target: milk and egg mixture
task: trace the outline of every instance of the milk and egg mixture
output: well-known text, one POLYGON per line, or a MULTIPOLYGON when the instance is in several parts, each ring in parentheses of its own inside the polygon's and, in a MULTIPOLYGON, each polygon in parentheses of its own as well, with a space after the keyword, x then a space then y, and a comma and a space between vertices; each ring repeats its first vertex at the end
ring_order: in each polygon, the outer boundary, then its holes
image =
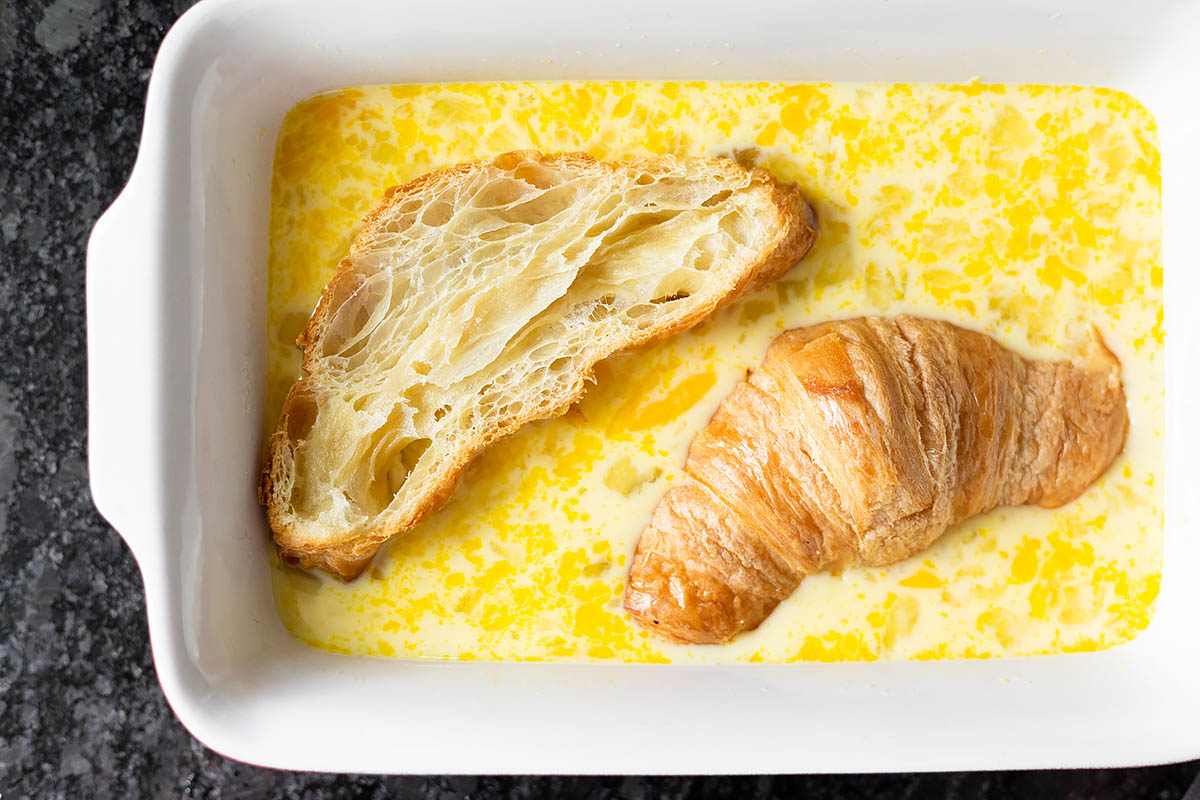
POLYGON ((275 564, 272 576, 278 612, 291 633, 313 646, 341 653, 460 659, 582 659, 642 662, 764 662, 991 657, 1097 650, 1129 640, 1148 625, 1160 581, 1162 526, 1163 346, 1159 160, 1154 120, 1138 102, 1120 92, 1076 87, 966 85, 586 82, 368 87, 320 95, 295 107, 282 125, 275 162, 270 229, 268 431, 301 364, 295 339, 366 214, 387 188, 443 166, 515 149, 584 150, 603 160, 650 154, 741 155, 800 185, 817 212, 820 233, 814 250, 783 279, 729 305, 689 332, 597 365, 595 385, 565 417, 531 424, 476 458, 444 509, 386 546, 363 577, 349 584, 275 564), (685 647, 665 644, 635 626, 620 606, 635 542, 664 490, 680 477, 689 441, 781 330, 831 318, 903 312, 944 318, 986 332, 1026 356, 1068 358, 1082 352, 1093 322, 1121 361, 1131 423, 1126 449, 1107 473, 1078 500, 1056 510, 1005 507, 952 528, 927 552, 894 566, 812 576, 757 630, 723 646, 685 647))

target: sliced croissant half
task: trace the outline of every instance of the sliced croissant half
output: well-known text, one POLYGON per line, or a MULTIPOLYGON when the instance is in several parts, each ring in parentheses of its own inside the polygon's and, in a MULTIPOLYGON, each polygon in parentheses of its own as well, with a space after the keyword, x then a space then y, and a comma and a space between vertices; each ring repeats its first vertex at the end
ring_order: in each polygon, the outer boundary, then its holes
POLYGON ((612 353, 682 331, 740 293, 780 276, 808 251, 816 234, 813 212, 795 188, 725 159, 655 158, 608 164, 581 154, 512 153, 435 172, 389 191, 378 208, 367 216, 349 255, 340 263, 299 343, 304 348, 303 375, 289 392, 273 435, 259 492, 284 559, 350 579, 358 575, 384 541, 413 527, 442 505, 474 454, 528 421, 558 415, 580 396, 596 362, 612 353))

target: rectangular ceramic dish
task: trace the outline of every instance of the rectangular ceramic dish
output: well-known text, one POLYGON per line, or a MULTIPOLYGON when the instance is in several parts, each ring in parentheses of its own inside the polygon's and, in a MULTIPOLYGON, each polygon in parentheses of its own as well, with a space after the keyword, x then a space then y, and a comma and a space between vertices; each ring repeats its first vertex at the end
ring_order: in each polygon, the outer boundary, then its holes
POLYGON ((154 659, 166 696, 185 725, 206 745, 241 760, 294 769, 402 772, 680 773, 927 770, 1132 765, 1200 757, 1200 542, 1195 499, 1200 422, 1188 407, 1197 390, 1200 229, 1200 109, 1195 101, 1200 5, 1184 3, 832 2, 646 2, 494 4, 478 0, 425 4, 379 0, 207 0, 182 17, 162 46, 151 80, 139 158, 128 186, 95 227, 88 254, 90 467, 94 502, 132 547, 143 573, 154 659), (268 578, 269 537, 255 490, 263 411, 268 193, 276 128, 292 104, 319 91, 355 84, 516 79, 619 78, 954 81, 977 77, 989 81, 1096 84, 1130 91, 1158 117, 1163 168, 1168 364, 1165 564, 1157 613, 1148 630, 1132 643, 1106 652, 1016 660, 710 667, 412 662, 330 655, 293 641, 275 616, 268 578))

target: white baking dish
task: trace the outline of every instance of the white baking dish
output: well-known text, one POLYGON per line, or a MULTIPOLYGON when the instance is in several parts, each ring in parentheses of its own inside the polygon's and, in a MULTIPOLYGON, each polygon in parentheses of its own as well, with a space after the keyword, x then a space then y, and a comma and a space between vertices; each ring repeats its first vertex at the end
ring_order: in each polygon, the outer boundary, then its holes
POLYGON ((1196 99, 1198 4, 949 2, 599 3, 572 10, 560 2, 416 4, 375 0, 207 0, 185 15, 165 39, 151 79, 139 159, 126 189, 95 227, 88 254, 90 467, 95 504, 129 542, 143 573, 154 659, 167 699, 186 726, 208 746, 239 759, 279 767, 343 771, 668 773, 929 770, 1143 764, 1200 757, 1200 543, 1191 458, 1200 450, 1200 423, 1186 405, 1197 394, 1200 227, 1200 112, 1196 99), (1100 84, 1131 91, 1156 114, 1161 130, 1168 298, 1168 428, 1165 566, 1156 618, 1135 642, 1107 652, 1016 660, 714 667, 427 663, 336 656, 307 648, 287 635, 273 608, 267 570, 268 534, 254 493, 263 408, 268 191, 276 128, 291 105, 320 90, 365 83, 558 78, 742 78, 808 80, 962 80, 977 76, 990 81, 1100 84))

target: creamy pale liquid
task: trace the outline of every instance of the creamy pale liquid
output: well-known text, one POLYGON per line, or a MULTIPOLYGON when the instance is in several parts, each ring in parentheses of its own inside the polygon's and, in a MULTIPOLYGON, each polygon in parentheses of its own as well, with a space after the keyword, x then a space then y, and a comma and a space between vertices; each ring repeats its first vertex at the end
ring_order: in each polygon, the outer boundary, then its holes
POLYGON ((305 101, 289 114, 280 133, 272 192, 270 271, 268 428, 300 366, 294 340, 366 214, 387 187, 455 162, 515 149, 584 150, 603 160, 648 154, 718 155, 750 148, 778 178, 798 182, 818 212, 820 231, 815 249, 783 279, 731 304, 688 333, 598 365, 594 385, 566 417, 534 423, 478 457, 443 510, 384 548, 364 577, 348 584, 274 564, 272 578, 279 614, 291 633, 313 646, 342 653, 462 659, 760 662, 996 657, 1102 649, 1129 640, 1148 624, 1159 588, 1162 537, 1163 352, 1159 158, 1154 120, 1138 102, 1120 92, 1072 87, 589 82, 380 87, 344 90, 305 101), (621 609, 622 594, 636 541, 666 487, 680 480, 688 443, 781 330, 832 318, 903 311, 939 317, 983 331, 1025 355, 1064 358, 1081 353, 1091 321, 1121 360, 1132 425, 1123 455, 1080 499, 1059 509, 1003 508, 956 526, 926 552, 890 567, 811 576, 760 628, 727 645, 689 648, 664 644, 641 630, 621 609))

